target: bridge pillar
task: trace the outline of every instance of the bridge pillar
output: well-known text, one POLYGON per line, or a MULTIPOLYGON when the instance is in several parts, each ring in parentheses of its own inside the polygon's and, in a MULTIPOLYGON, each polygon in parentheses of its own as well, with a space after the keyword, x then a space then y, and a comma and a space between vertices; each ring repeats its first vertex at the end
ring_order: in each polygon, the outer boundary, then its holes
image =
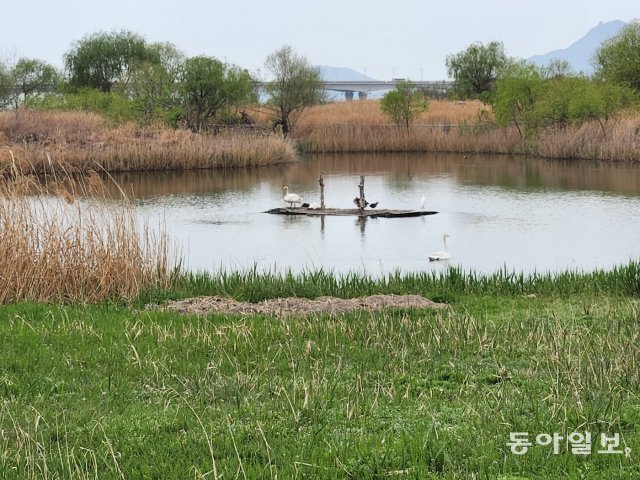
POLYGON ((358 96, 360 100, 366 100, 368 96, 368 92, 364 91, 360 91, 359 93, 358 91, 358 96))
POLYGON ((354 96, 354 92, 352 91, 345 91, 345 97, 346 101, 352 101, 354 96))

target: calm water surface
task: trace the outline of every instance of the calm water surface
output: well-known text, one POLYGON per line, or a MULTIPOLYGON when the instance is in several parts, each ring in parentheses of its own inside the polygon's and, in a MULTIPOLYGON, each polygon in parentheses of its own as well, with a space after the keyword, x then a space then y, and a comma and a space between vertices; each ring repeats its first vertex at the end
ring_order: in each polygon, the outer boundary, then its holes
POLYGON ((593 162, 565 162, 502 156, 404 155, 316 155, 292 165, 250 170, 123 174, 114 179, 135 195, 139 210, 155 224, 163 218, 169 234, 181 245, 186 266, 193 270, 242 269, 251 268, 300 271, 321 268, 342 272, 355 271, 378 275, 399 270, 407 272, 441 270, 447 265, 426 260, 430 252, 443 249, 442 237, 445 232, 452 236, 447 243, 453 259, 448 264, 490 273, 500 268, 525 272, 606 268, 640 258, 640 166, 593 162), (379 208, 419 209, 421 196, 426 196, 426 209, 440 212, 436 215, 413 218, 359 220, 354 217, 312 217, 263 214, 266 209, 283 206, 283 184, 309 202, 319 202, 318 176, 322 172, 325 179, 326 206, 352 208, 352 200, 358 193, 359 176, 364 174, 367 200, 380 202, 379 208))

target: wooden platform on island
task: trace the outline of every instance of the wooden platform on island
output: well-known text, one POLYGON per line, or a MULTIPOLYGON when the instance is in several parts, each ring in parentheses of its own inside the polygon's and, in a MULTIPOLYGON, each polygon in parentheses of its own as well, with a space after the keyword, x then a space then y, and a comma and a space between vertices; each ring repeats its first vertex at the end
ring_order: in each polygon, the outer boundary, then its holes
POLYGON ((351 209, 328 208, 322 209, 314 209, 302 207, 286 207, 271 209, 263 213, 286 215, 326 216, 351 216, 377 218, 395 218, 416 217, 436 214, 439 212, 433 211, 396 210, 379 209, 381 210, 367 209, 361 211, 357 208, 351 209))

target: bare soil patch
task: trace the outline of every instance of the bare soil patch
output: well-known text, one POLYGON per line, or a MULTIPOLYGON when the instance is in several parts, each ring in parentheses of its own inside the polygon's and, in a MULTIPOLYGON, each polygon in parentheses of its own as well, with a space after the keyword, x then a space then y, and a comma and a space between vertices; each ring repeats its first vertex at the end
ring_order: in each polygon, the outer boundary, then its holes
POLYGON ((212 313, 232 313, 244 315, 259 314, 276 316, 301 315, 312 313, 344 313, 359 309, 371 311, 387 308, 447 308, 447 304, 437 303, 418 295, 374 295, 370 296, 351 299, 343 299, 335 297, 325 296, 314 299, 299 298, 293 297, 271 299, 256 303, 242 302, 226 297, 214 296, 203 296, 169 302, 164 308, 183 314, 189 314, 206 315, 212 313))

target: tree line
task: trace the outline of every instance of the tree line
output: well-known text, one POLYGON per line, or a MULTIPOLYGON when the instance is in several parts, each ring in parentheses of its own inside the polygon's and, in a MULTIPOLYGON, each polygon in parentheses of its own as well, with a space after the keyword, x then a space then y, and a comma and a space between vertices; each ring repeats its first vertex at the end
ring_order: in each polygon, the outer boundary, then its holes
MULTIPOLYGON (((147 124, 159 122, 176 127, 186 127, 198 133, 210 123, 250 123, 252 118, 241 108, 258 103, 257 80, 245 69, 210 56, 187 57, 171 43, 149 43, 141 36, 129 31, 95 33, 73 43, 64 56, 64 74, 42 60, 21 58, 11 67, 0 64, 0 108, 18 108, 22 106, 50 109, 96 111, 118 121, 132 120, 147 124)), ((295 54, 288 45, 266 57, 265 67, 273 79, 263 87, 268 100, 261 104, 272 114, 274 126, 279 126, 284 134, 288 133, 304 108, 322 100, 319 69, 311 66, 305 58, 295 54)))
POLYGON ((604 42, 596 51, 592 61, 596 73, 590 76, 580 72, 574 72, 567 61, 556 60, 544 67, 539 67, 525 61, 509 57, 505 54, 503 44, 499 42, 491 42, 485 45, 477 43, 456 54, 449 55, 446 60, 448 74, 455 81, 454 95, 462 99, 476 98, 491 106, 497 124, 501 126, 515 125, 523 138, 534 135, 542 128, 552 126, 564 127, 571 124, 579 124, 590 119, 598 120, 606 136, 602 121, 623 110, 637 107, 639 102, 640 81, 640 23, 636 20, 628 24, 615 36, 604 42))
MULTIPOLYGON (((623 28, 619 34, 603 43, 597 50, 593 59, 596 73, 592 76, 572 71, 568 62, 556 60, 544 67, 539 67, 525 61, 507 56, 502 42, 475 43, 460 52, 447 56, 446 63, 448 74, 454 81, 453 97, 461 100, 478 99, 490 107, 496 124, 501 127, 515 125, 522 138, 534 136, 543 128, 550 126, 564 127, 571 124, 578 124, 591 119, 599 121, 606 136, 603 120, 618 112, 638 106, 640 87, 640 22, 634 21, 623 28)), ((425 96, 410 82, 404 82, 384 96, 381 103, 382 110, 400 126, 408 128, 411 123, 428 105, 425 96)))
MULTIPOLYGON (((38 107, 44 109, 76 109, 100 112, 117 121, 132 120, 147 124, 158 122, 199 132, 209 124, 252 123, 243 107, 260 103, 271 115, 272 125, 287 135, 305 108, 323 100, 319 70, 287 45, 269 55, 263 64, 272 78, 262 86, 266 101, 260 102, 256 79, 245 69, 210 56, 187 57, 171 43, 149 43, 140 35, 128 31, 93 33, 73 43, 64 55, 64 73, 38 59, 21 58, 11 67, 0 63, 0 108, 38 107)), ((556 61, 542 68, 506 55, 502 42, 475 43, 458 53, 446 57, 447 74, 454 80, 453 97, 460 99, 478 99, 490 106, 496 123, 501 126, 515 125, 523 137, 534 135, 541 128, 552 125, 564 126, 592 119, 602 120, 621 110, 638 105, 640 80, 640 22, 632 21, 618 35, 600 45, 594 57, 595 74, 591 76, 573 72, 567 62, 556 61)), ((400 126, 407 128, 420 113, 428 108, 428 97, 410 82, 401 82, 396 89, 387 93, 381 101, 381 110, 400 126)))

